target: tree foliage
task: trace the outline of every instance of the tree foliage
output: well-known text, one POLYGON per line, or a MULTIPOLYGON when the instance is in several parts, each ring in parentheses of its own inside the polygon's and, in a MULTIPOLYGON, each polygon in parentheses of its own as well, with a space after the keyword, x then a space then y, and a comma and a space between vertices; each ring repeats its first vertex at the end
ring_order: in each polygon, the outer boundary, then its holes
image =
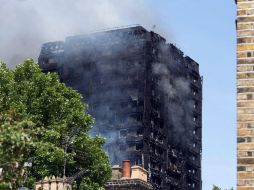
MULTIPOLYGON (((221 188, 215 185, 213 185, 213 189, 211 190, 223 190, 221 188)), ((233 187, 231 188, 227 190, 235 190, 233 188, 233 187)), ((226 190, 228 189, 224 189, 226 190)))
POLYGON ((217 186, 213 185, 213 189, 211 190, 221 190, 221 188, 217 186))
POLYGON ((52 73, 44 74, 33 60, 27 60, 23 64, 19 65, 13 70, 9 69, 5 64, 0 64, 0 168, 2 168, 2 176, 0 179, 0 189, 14 189, 25 184, 31 187, 35 180, 42 179, 47 176, 63 176, 63 168, 66 158, 66 176, 69 177, 83 171, 83 175, 76 179, 76 184, 87 189, 99 189, 110 176, 110 168, 108 159, 102 148, 104 140, 99 137, 89 137, 88 132, 93 122, 92 117, 86 113, 87 105, 81 102, 82 97, 79 93, 60 82, 58 76, 52 73), (32 167, 24 167, 25 163, 32 163, 32 167))

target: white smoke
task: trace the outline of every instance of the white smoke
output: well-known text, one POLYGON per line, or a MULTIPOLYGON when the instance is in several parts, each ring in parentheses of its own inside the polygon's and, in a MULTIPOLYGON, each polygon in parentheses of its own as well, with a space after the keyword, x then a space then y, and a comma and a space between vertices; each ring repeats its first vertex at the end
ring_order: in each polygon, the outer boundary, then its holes
POLYGON ((20 63, 26 58, 31 57, 37 60, 42 43, 50 41, 63 40, 67 36, 92 32, 92 31, 134 24, 140 24, 150 30, 151 30, 153 25, 157 25, 157 32, 162 34, 165 30, 160 27, 160 21, 159 14, 154 11, 146 0, 63 0, 0 0, 0 21, 1 25, 0 34, 0 61, 6 62, 10 67, 20 63))
POLYGON ((184 78, 180 75, 175 74, 179 68, 171 68, 175 63, 174 59, 170 60, 168 57, 164 56, 168 54, 162 51, 161 59, 166 62, 154 63, 152 69, 153 73, 159 76, 158 85, 158 89, 162 94, 166 95, 163 101, 168 102, 170 101, 169 105, 166 110, 167 114, 168 120, 171 124, 171 128, 170 128, 168 136, 173 139, 176 144, 181 143, 185 144, 189 142, 190 135, 193 130, 194 125, 193 122, 193 105, 194 103, 190 96, 191 94, 190 81, 184 78))

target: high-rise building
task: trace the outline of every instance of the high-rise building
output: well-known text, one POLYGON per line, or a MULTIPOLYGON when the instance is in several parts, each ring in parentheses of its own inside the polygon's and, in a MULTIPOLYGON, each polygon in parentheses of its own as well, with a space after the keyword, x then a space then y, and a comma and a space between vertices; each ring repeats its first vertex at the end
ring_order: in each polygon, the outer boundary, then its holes
POLYGON ((126 159, 130 160, 132 165, 140 165, 149 172, 149 180, 154 189, 177 190, 186 190, 190 189, 201 190, 201 154, 202 146, 201 142, 202 132, 201 116, 202 112, 202 79, 199 74, 199 65, 189 57, 185 56, 178 48, 171 44, 167 44, 165 39, 161 36, 140 26, 131 26, 92 34, 69 37, 64 41, 45 43, 42 47, 39 59, 40 67, 46 72, 50 71, 58 73, 62 82, 78 90, 84 97, 84 101, 89 104, 89 112, 95 119, 94 127, 90 131, 91 135, 99 134, 106 138, 105 149, 108 153, 112 165, 119 164, 126 159))
POLYGON ((237 0, 237 18, 236 22, 237 32, 237 132, 237 172, 238 176, 237 187, 238 190, 249 190, 254 189, 254 1, 250 0, 237 0))

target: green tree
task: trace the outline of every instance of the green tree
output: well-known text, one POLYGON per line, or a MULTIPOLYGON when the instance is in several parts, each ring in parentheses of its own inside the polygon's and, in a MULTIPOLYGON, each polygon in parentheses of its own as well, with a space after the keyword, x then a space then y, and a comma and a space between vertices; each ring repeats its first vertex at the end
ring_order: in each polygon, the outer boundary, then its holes
MULTIPOLYGON (((215 185, 213 185, 213 189, 211 190, 223 190, 221 188, 215 185)), ((227 190, 235 190, 233 188, 233 187, 231 188, 227 190)), ((224 189, 226 190, 228 189, 224 189)))
POLYGON ((213 189, 211 190, 220 190, 222 189, 217 186, 213 185, 213 189))
POLYGON ((81 102, 82 96, 74 90, 61 83, 57 75, 52 73, 44 74, 33 60, 28 60, 11 71, 5 64, 0 64, 0 167, 2 171, 0 182, 0 189, 15 189, 23 185, 32 187, 35 180, 42 179, 47 176, 63 176, 64 172, 67 177, 72 176, 77 188, 82 189, 98 189, 102 187, 106 180, 108 180, 111 174, 108 158, 102 148, 104 143, 104 139, 97 137, 92 138, 87 134, 93 123, 92 117, 86 111, 87 105, 81 102), (26 167, 30 162, 33 167, 26 167))

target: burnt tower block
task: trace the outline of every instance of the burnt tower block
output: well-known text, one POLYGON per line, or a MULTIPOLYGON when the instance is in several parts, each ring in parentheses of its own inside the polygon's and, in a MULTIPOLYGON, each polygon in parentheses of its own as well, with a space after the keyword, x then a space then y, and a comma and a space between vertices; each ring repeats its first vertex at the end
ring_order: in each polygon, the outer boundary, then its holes
POLYGON ((58 72, 61 81, 79 91, 84 97, 84 101, 89 104, 89 112, 95 119, 95 123, 90 132, 92 136, 98 134, 106 138, 105 150, 108 154, 112 165, 119 165, 124 160, 129 159, 131 165, 138 165, 146 169, 149 173, 149 181, 155 189, 175 190, 182 189, 188 189, 201 190, 201 145, 202 131, 201 117, 202 109, 202 79, 199 73, 199 65, 192 59, 186 56, 175 46, 167 43, 163 37, 140 26, 135 26, 84 35, 67 37, 65 41, 53 42, 43 44, 39 58, 39 64, 44 72, 58 72))

